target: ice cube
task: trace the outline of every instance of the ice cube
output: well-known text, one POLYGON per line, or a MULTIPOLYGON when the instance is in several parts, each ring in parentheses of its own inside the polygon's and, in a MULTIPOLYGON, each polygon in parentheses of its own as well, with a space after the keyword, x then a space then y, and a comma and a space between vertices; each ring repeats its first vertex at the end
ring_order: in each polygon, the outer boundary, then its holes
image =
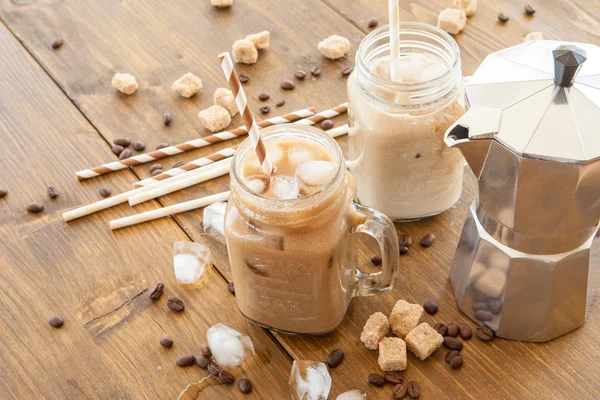
POLYGON ((289 384, 293 400, 327 400, 332 382, 327 367, 324 363, 310 360, 294 360, 290 375, 289 384))
POLYGON ((210 205, 205 208, 203 212, 203 223, 204 231, 206 231, 210 228, 224 236, 225 212, 227 206, 227 202, 218 202, 210 205))
POLYGON ((295 199, 299 197, 300 189, 300 181, 296 178, 292 177, 280 176, 276 176, 271 178, 271 182, 270 183, 274 194, 277 198, 282 199, 295 199))
POLYGON ((252 176, 245 180, 244 181, 245 186, 257 194, 261 194, 264 193, 267 188, 267 183, 268 185, 269 181, 267 177, 259 176, 252 176))
POLYGON ((239 332, 224 324, 220 323, 210 327, 206 333, 207 341, 214 358, 220 366, 225 367, 239 365, 249 352, 254 354, 254 348, 251 339, 247 336, 239 332))
POLYGON ((355 389, 343 393, 339 395, 336 399, 337 400, 362 400, 366 399, 366 393, 361 390, 355 389))
POLYGON ((201 244, 188 242, 174 242, 174 271, 176 279, 179 284, 197 287, 203 286, 208 279, 211 268, 211 254, 209 248, 201 244))
POLYGON ((321 186, 327 184, 332 179, 336 172, 336 167, 334 163, 325 161, 310 161, 301 164, 296 170, 295 174, 297 179, 310 186, 321 186))
POLYGON ((289 157, 289 161, 294 164, 300 164, 304 162, 311 161, 313 160, 313 155, 310 151, 304 150, 295 150, 291 149, 289 154, 288 157, 289 157))

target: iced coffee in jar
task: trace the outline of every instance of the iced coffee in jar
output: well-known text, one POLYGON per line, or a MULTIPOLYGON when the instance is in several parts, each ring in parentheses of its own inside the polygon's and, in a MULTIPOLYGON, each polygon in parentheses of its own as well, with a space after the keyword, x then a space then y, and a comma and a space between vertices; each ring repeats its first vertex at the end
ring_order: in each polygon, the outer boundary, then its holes
POLYGON ((356 56, 356 68, 348 80, 349 116, 349 167, 357 182, 359 203, 375 208, 395 220, 417 219, 441 213, 454 205, 461 195, 463 172, 463 160, 460 152, 446 147, 443 138, 445 132, 465 111, 460 59, 458 45, 449 35, 436 27, 420 23, 401 23, 400 28, 400 56, 398 60, 401 82, 392 81, 390 70, 390 46, 388 25, 371 32, 362 42, 356 56))
POLYGON ((356 192, 354 181, 346 170, 341 150, 335 141, 324 132, 316 128, 291 124, 262 129, 261 134, 274 169, 270 177, 263 174, 250 141, 243 141, 233 159, 231 173, 231 195, 225 215, 225 233, 239 308, 246 317, 263 326, 280 331, 296 333, 326 333, 336 328, 342 321, 354 296, 380 294, 391 289, 398 266, 398 248, 395 230, 390 220, 382 214, 353 202, 356 192), (356 266, 356 245, 354 231, 369 234, 379 242, 383 260, 381 271, 364 275, 356 266))

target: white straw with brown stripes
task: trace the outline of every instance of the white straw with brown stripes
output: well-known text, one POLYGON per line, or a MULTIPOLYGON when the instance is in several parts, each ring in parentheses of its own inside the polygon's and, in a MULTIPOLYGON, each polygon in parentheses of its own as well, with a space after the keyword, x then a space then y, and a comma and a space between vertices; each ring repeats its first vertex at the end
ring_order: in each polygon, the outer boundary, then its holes
MULTIPOLYGON (((191 150, 204 147, 212 144, 232 139, 249 133, 245 125, 232 130, 219 132, 209 136, 192 140, 176 145, 171 146, 158 150, 143 154, 139 154, 126 159, 113 162, 89 169, 82 170, 76 173, 79 180, 88 179, 108 173, 124 169, 132 166, 150 162, 166 157, 182 153, 191 150)), ((308 108, 295 111, 286 115, 270 118, 259 123, 259 127, 266 127, 274 125, 292 122, 314 115, 315 111, 313 106, 308 108)))
MULTIPOLYGON (((134 184, 134 187, 139 187, 149 185, 176 175, 202 167, 223 159, 234 155, 238 146, 234 146, 232 147, 223 149, 207 156, 196 159, 177 168, 173 168, 151 178, 145 179, 134 184)), ((326 119, 332 118, 346 112, 348 107, 347 103, 344 103, 332 108, 295 122, 296 124, 307 125, 313 125, 321 122, 326 119)))
POLYGON ((220 53, 218 58, 230 88, 235 98, 237 107, 248 130, 249 136, 253 144, 258 160, 261 164, 262 172, 269 177, 272 173, 273 167, 266 151, 266 148, 263 142, 254 117, 247 103, 245 94, 233 65, 231 58, 228 52, 220 53))

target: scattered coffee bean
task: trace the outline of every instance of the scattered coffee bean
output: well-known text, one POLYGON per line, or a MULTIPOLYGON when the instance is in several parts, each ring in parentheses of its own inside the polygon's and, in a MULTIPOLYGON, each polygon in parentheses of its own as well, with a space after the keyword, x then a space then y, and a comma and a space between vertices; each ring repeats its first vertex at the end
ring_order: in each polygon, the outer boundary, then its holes
POLYGON ((130 145, 131 144, 131 140, 127 138, 117 138, 113 140, 113 142, 115 145, 119 145, 125 147, 130 145))
POLYGON ((143 142, 139 141, 135 141, 132 143, 132 147, 137 151, 142 151, 145 149, 145 145, 143 142))
POLYGON ((180 367, 185 367, 193 365, 195 362, 195 357, 191 354, 186 354, 181 356, 176 359, 176 365, 180 367))
POLYGON ((371 263, 375 266, 380 266, 382 263, 382 257, 379 255, 372 255, 370 261, 371 259, 371 263))
POLYGON ((52 43, 52 48, 55 49, 55 50, 61 48, 63 44, 64 43, 62 38, 56 38, 52 43))
POLYGON ((412 245, 413 241, 412 237, 410 235, 406 234, 401 234, 399 237, 399 244, 403 246, 407 246, 408 247, 412 245))
POLYGON ((171 124, 172 120, 172 116, 170 112, 168 111, 166 111, 163 115, 163 120, 162 118, 163 123, 165 126, 169 126, 171 124))
POLYGON ((8 191, 7 189, 0 188, 0 198, 4 198, 7 195, 8 191))
POLYGON ((450 336, 445 336, 444 339, 444 345, 450 349, 456 350, 460 351, 461 350, 463 346, 461 341, 460 340, 450 336))
POLYGON ((285 105, 285 100, 282 100, 276 103, 276 107, 283 107, 281 106, 285 105))
POLYGON ((311 75, 315 77, 319 76, 321 73, 321 72, 320 68, 316 67, 314 67, 311 71, 311 75))
POLYGON ((212 352, 206 343, 202 343, 200 346, 200 353, 208 357, 212 356, 212 352))
POLYGON ((294 82, 289 80, 284 80, 286 81, 281 82, 280 87, 284 90, 292 90, 295 88, 295 84, 294 82))
POLYGON ((211 375, 216 376, 218 376, 221 370, 220 366, 215 362, 213 361, 211 361, 207 367, 207 369, 211 375))
POLYGON ((484 302, 475 302, 472 307, 473 311, 486 310, 487 308, 487 304, 484 302))
POLYGON ((162 295, 164 291, 164 284, 162 283, 157 283, 155 286, 150 289, 148 293, 148 297, 153 300, 158 300, 162 295))
POLYGON ((493 331, 487 327, 485 326, 478 326, 476 329, 476 336, 483 341, 491 341, 495 336, 493 331))
POLYGON ((324 130, 328 130, 332 128, 334 124, 333 123, 330 119, 326 119, 321 122, 321 128, 324 130))
POLYGON ((378 19, 376 18, 371 19, 368 23, 368 27, 370 28, 373 28, 377 26, 378 24, 378 19))
POLYGON ((402 384, 404 381, 404 376, 400 373, 391 373, 391 372, 384 375, 384 379, 388 382, 394 384, 402 384))
POLYGON ((59 195, 58 191, 53 187, 51 186, 47 188, 47 193, 50 198, 53 199, 59 196, 59 195))
POLYGON ((228 384, 233 384, 235 380, 234 376, 229 372, 225 370, 221 370, 220 374, 219 372, 219 377, 223 383, 228 384))
POLYGON ((44 208, 43 204, 37 202, 33 202, 29 204, 28 204, 26 208, 26 210, 30 213, 40 213, 44 208))
POLYGON ((437 322, 433 327, 440 335, 445 336, 447 335, 447 331, 448 329, 447 325, 444 324, 440 322, 437 322))
POLYGON ((463 322, 459 324, 459 332, 462 339, 469 340, 472 336, 472 329, 468 323, 463 322))
POLYGON ((535 14, 536 10, 530 5, 526 5, 524 9, 525 9, 525 13, 528 15, 532 15, 535 14))
POLYGON ((416 159, 418 159, 422 157, 422 154, 421 153, 417 153, 415 156, 416 159))
POLYGON ((421 246, 426 248, 431 246, 434 242, 435 241, 435 237, 432 233, 425 235, 421 240, 420 244, 421 246))
POLYGON ((407 388, 405 385, 401 384, 398 384, 393 388, 392 393, 394 399, 402 399, 407 393, 407 388))
POLYGON ((231 294, 235 295, 235 287, 233 282, 229 282, 227 286, 228 290, 231 294))
POLYGON ((344 358, 344 353, 343 351, 339 349, 334 349, 328 356, 326 361, 328 366, 331 368, 335 368, 340 365, 344 358))
POLYGON ((510 18, 504 13, 500 13, 499 15, 498 13, 498 20, 503 23, 507 22, 510 18))
POLYGON ((460 354, 459 351, 455 350, 450 350, 447 354, 445 358, 445 361, 449 364, 452 359, 460 354))
POLYGON ((149 167, 149 171, 152 172, 158 169, 162 169, 162 165, 159 163, 155 163, 157 164, 154 164, 149 167))
POLYGON ((173 343, 173 339, 168 336, 162 336, 160 339, 160 344, 164 347, 168 348, 172 347, 173 343))
POLYGON ((271 96, 267 93, 260 93, 258 97, 259 100, 261 101, 265 101, 269 99, 270 97, 271 96))
POLYGON ((113 153, 118 156, 121 154, 124 149, 123 146, 117 145, 113 145, 112 148, 113 153))
POLYGON ((252 390, 252 384, 250 380, 244 378, 238 381, 238 389, 239 389, 241 393, 247 394, 251 392, 252 390))
POLYGON ((211 362, 211 358, 208 356, 203 355, 199 355, 195 357, 195 361, 196 365, 203 369, 207 369, 208 366, 211 362))
POLYGON ((400 255, 404 255, 408 253, 409 252, 409 248, 406 246, 400 245, 399 248, 399 253, 400 255))
POLYGON ((162 149, 171 146, 167 143, 161 143, 156 146, 156 150, 160 150, 162 149))
POLYGON ((57 328, 59 328, 63 326, 64 325, 64 321, 63 318, 57 315, 54 316, 53 316, 49 319, 49 323, 52 327, 57 328))
POLYGON ((493 314, 490 312, 486 310, 479 310, 474 312, 474 316, 477 320, 482 321, 489 321, 493 319, 493 314))
POLYGON ((125 149, 120 153, 119 158, 121 160, 123 160, 128 158, 131 157, 132 153, 130 149, 125 149))
POLYGON ((434 301, 428 301, 424 303, 423 307, 426 312, 431 315, 433 315, 437 313, 438 309, 438 304, 434 301))
POLYGON ((384 386, 385 382, 385 378, 381 375, 377 374, 370 374, 368 378, 368 382, 371 384, 375 386, 380 386, 378 387, 384 386))
POLYGON ((154 177, 154 176, 162 174, 164 171, 162 169, 158 169, 156 170, 155 170, 151 172, 151 176, 154 177))
POLYGON ((448 323, 448 327, 446 335, 449 336, 454 337, 458 336, 459 332, 459 328, 457 324, 453 323, 449 324, 448 323))
POLYGON ((178 168, 184 165, 186 163, 183 161, 181 161, 177 163, 172 166, 172 168, 178 168))
POLYGON ((460 368, 463 364, 464 360, 463 359, 460 355, 457 355, 450 360, 450 364, 451 368, 455 369, 460 368))
POLYGON ((250 78, 246 75, 243 74, 239 75, 239 79, 241 83, 246 83, 248 82, 250 78))
POLYGON ((185 307, 184 302, 178 298, 174 297, 168 299, 167 304, 168 308, 172 310, 172 311, 179 312, 183 311, 185 307))
POLYGON ((354 68, 349 66, 347 67, 345 67, 341 72, 342 76, 347 76, 351 74, 354 68))
POLYGON ((306 76, 306 72, 304 71, 299 70, 294 73, 295 78, 299 79, 300 80, 304 80, 306 76))
POLYGON ((100 187, 99 190, 100 195, 105 198, 110 196, 111 194, 111 190, 108 188, 104 187, 100 187))
POLYGON ((270 112, 271 108, 270 106, 264 106, 260 108, 261 113, 265 114, 270 112))
POLYGON ((409 396, 414 399, 419 397, 420 395, 420 387, 416 381, 409 381, 407 385, 407 391, 409 396))

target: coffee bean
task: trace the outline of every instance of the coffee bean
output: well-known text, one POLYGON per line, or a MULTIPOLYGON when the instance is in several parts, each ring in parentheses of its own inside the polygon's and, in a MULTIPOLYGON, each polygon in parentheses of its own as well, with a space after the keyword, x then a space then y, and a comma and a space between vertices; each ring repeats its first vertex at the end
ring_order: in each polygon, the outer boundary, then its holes
POLYGON ((59 196, 59 195, 58 191, 53 187, 51 186, 47 188, 47 193, 50 198, 53 199, 59 196))
POLYGON ((177 163, 172 166, 172 168, 178 168, 184 165, 186 163, 182 161, 181 161, 177 163))
POLYGON ((276 103, 276 107, 283 107, 281 106, 285 105, 285 100, 282 100, 276 103))
POLYGON ((424 157, 420 154, 422 153, 417 153, 416 155, 415 153, 415 158, 419 158, 424 157))
POLYGON ((43 204, 37 202, 33 202, 29 204, 28 204, 26 208, 26 210, 30 213, 40 213, 44 208, 43 204))
POLYGON ((132 147, 137 151, 142 151, 145 149, 145 145, 143 142, 139 141, 135 141, 132 143, 132 147))
POLYGON ((169 147, 171 146, 167 143, 161 143, 156 146, 156 150, 160 150, 167 147, 169 147))
POLYGON ((130 149, 125 149, 120 153, 119 158, 121 160, 123 160, 128 158, 131 157, 132 153, 130 149))
POLYGON ((416 381, 409 381, 407 385, 407 391, 409 396, 414 399, 414 398, 418 398, 420 395, 420 387, 416 381))
POLYGON ((408 253, 409 252, 409 248, 406 246, 400 245, 399 248, 399 253, 400 255, 404 255, 408 253))
POLYGON ((162 174, 164 171, 162 169, 158 169, 153 171, 152 170, 151 175, 152 177, 162 174))
POLYGON ((311 71, 311 75, 315 77, 320 75, 321 73, 321 72, 320 68, 316 67, 314 67, 311 71))
POLYGON ((119 145, 125 147, 130 145, 131 144, 131 140, 127 138, 117 138, 113 140, 113 142, 115 145, 119 145))
POLYGON ((252 390, 252 384, 250 380, 244 378, 238 381, 238 389, 239 389, 241 393, 247 394, 251 392, 252 390))
POLYGON ((368 23, 368 27, 370 28, 373 28, 377 26, 378 24, 378 19, 376 18, 371 19, 368 23))
POLYGON ((472 329, 469 324, 468 324, 464 322, 459 324, 459 331, 461 338, 462 338, 466 340, 470 339, 472 336, 472 329))
POLYGON ((450 364, 451 368, 455 369, 460 368, 463 364, 464 360, 463 359, 460 355, 457 355, 450 360, 450 364))
POLYGON ((477 310, 479 311, 475 311, 474 314, 475 319, 479 320, 480 321, 489 321, 493 319, 493 314, 490 312, 486 310, 477 310))
POLYGON ((168 111, 166 111, 163 115, 162 121, 165 126, 169 126, 171 124, 172 120, 172 116, 170 112, 168 111))
POLYGON ((475 302, 472 307, 473 311, 486 310, 487 308, 487 304, 484 302, 475 302))
POLYGON ((105 198, 110 196, 111 194, 111 190, 108 188, 104 187, 100 187, 99 190, 100 195, 105 198))
POLYGON ((6 189, 0 188, 0 199, 5 197, 8 193, 8 190, 6 189))
POLYGON ((292 90, 295 88, 295 84, 294 82, 289 80, 284 80, 286 81, 281 82, 280 87, 284 90, 292 90))
POLYGON ((172 347, 173 343, 173 339, 168 336, 162 336, 160 339, 160 344, 164 347, 168 348, 172 347))
POLYGON ((495 325, 490 321, 487 321, 483 322, 483 325, 492 331, 494 334, 495 336, 497 333, 498 327, 495 325))
POLYGON ((380 266, 382 263, 382 257, 378 255, 372 255, 370 261, 371 259, 371 263, 375 266, 380 266))
POLYGON ((270 97, 271 96, 267 93, 260 93, 258 97, 259 100, 261 101, 265 101, 269 99, 270 97))
POLYGON ((421 240, 420 244, 421 246, 426 248, 431 246, 434 242, 435 241, 435 237, 432 233, 425 235, 421 240))
POLYGON ((407 393, 407 388, 405 385, 401 384, 398 384, 393 388, 392 393, 394 399, 402 399, 407 393))
POLYGON ((384 377, 385 381, 394 384, 402 384, 404 381, 404 376, 400 373, 389 373, 384 375, 384 377))
POLYGON ((455 350, 450 350, 447 354, 445 358, 445 361, 449 364, 452 359, 460 354, 459 351, 455 350))
POLYGON ((158 169, 162 169, 162 164, 158 163, 157 163, 155 164, 154 164, 149 167, 149 171, 152 172, 158 169))
POLYGON ((525 9, 525 13, 529 15, 533 15, 536 11, 531 5, 526 5, 524 9, 525 9))
POLYGON ((271 107, 269 106, 264 106, 260 108, 261 113, 265 114, 270 112, 271 107))
POLYGON ((438 309, 438 304, 434 301, 428 301, 424 303, 423 307, 426 312, 431 315, 433 315, 437 313, 438 309))
POLYGON ((334 124, 333 123, 330 119, 326 119, 321 122, 321 128, 324 130, 328 130, 332 128, 334 124))
POLYGON ((49 323, 52 327, 57 328, 59 328, 63 326, 64 325, 64 321, 63 318, 57 315, 54 316, 53 316, 49 319, 49 323))
POLYGON ((461 341, 460 340, 450 336, 445 336, 444 339, 444 345, 450 349, 456 350, 460 351, 461 350, 463 346, 461 341))
POLYGON ((219 365, 216 363, 217 362, 211 361, 207 367, 208 372, 212 375, 214 376, 218 376, 221 371, 221 369, 219 365))
POLYGON ((503 23, 507 22, 510 18, 505 14, 504 13, 500 13, 499 15, 498 13, 498 20, 503 23))
POLYGON ((248 82, 250 78, 246 75, 243 74, 239 75, 239 79, 241 83, 246 83, 248 82))
POLYGON ((304 80, 306 76, 306 72, 304 71, 299 70, 294 73, 294 75, 295 77, 300 80, 304 80))
POLYGON ((459 328, 457 324, 453 323, 449 324, 448 325, 447 334, 445 335, 449 336, 454 337, 458 336, 459 332, 459 328))
POLYGON ((398 239, 400 245, 408 247, 412 245, 413 241, 412 237, 410 235, 406 234, 401 234, 398 239))
POLYGON ((193 365, 195 362, 195 357, 191 354, 186 354, 181 356, 176 359, 176 365, 180 367, 185 367, 193 365))
POLYGON ((340 365, 344 358, 344 353, 343 351, 339 349, 334 349, 328 356, 326 361, 328 366, 331 368, 335 368, 340 365))
POLYGON ((221 370, 220 374, 219 372, 219 377, 223 383, 228 384, 233 384, 235 380, 234 376, 229 372, 225 370, 221 370))
POLYGON ((204 343, 203 342, 200 346, 200 350, 201 354, 206 356, 209 357, 213 354, 212 353, 208 345, 204 343))
POLYGON ((489 299, 487 302, 487 307, 490 312, 495 315, 497 315, 502 311, 503 305, 503 301, 499 299, 489 299))
POLYGON ((233 282, 229 282, 227 286, 228 290, 231 294, 235 295, 235 287, 233 282))
POLYGON ((444 336, 446 336, 448 328, 447 325, 444 324, 440 322, 439 322, 435 324, 433 328, 441 335, 444 336))
POLYGON ((52 48, 55 49, 55 50, 61 48, 63 44, 64 43, 62 38, 56 38, 52 43, 52 48))
POLYGON ((347 76, 351 74, 354 68, 349 66, 347 67, 345 67, 341 72, 342 76, 347 76))
POLYGON ((113 153, 118 156, 121 154, 124 149, 123 146, 117 145, 113 145, 112 148, 113 153))
POLYGON ((164 284, 162 283, 157 283, 154 287, 150 289, 148 293, 148 297, 153 300, 158 300, 162 295, 164 291, 164 284))
POLYGON ((375 386, 380 386, 378 387, 384 386, 385 382, 385 378, 381 375, 377 374, 370 374, 368 378, 368 382, 371 384, 375 386))
POLYGON ((207 369, 208 366, 211 362, 211 358, 208 356, 203 355, 199 355, 195 357, 195 361, 196 365, 203 369, 207 369))
POLYGON ((484 341, 491 341, 495 336, 493 331, 489 328, 485 326, 478 326, 476 329, 476 336, 480 339, 484 341))
POLYGON ((168 299, 167 304, 168 308, 176 312, 180 312, 184 310, 185 306, 183 301, 175 297, 173 297, 168 299))

